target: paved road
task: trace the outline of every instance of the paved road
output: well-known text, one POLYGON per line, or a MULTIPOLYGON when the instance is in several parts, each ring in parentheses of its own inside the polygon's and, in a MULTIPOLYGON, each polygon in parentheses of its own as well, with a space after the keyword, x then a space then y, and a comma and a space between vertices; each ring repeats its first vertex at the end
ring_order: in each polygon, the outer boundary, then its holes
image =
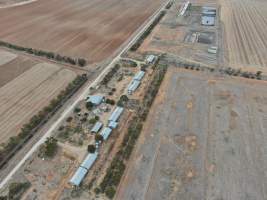
POLYGON ((73 109, 75 108, 77 104, 87 96, 88 92, 91 87, 95 87, 102 79, 105 75, 114 65, 121 57, 122 54, 130 48, 141 35, 148 27, 160 13, 163 9, 164 10, 169 1, 168 1, 161 7, 149 18, 144 23, 133 35, 133 36, 122 45, 122 47, 118 53, 114 58, 107 66, 99 75, 94 81, 86 86, 81 93, 74 102, 72 102, 60 116, 52 125, 48 130, 41 138, 30 150, 18 163, 7 175, 1 182, 0 185, 0 189, 4 187, 5 185, 20 168, 31 155, 38 149, 40 145, 44 143, 46 139, 47 138, 51 136, 53 132, 64 120, 67 116, 71 114, 73 109))

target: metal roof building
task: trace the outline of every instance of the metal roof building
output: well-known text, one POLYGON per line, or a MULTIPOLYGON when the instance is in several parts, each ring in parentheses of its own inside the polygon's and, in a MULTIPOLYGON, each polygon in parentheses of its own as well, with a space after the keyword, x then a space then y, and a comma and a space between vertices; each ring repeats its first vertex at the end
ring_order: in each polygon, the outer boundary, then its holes
POLYGON ((205 26, 214 26, 215 24, 215 17, 206 16, 202 16, 201 20, 201 24, 205 26))
POLYGON ((98 154, 97 152, 93 153, 89 153, 86 157, 85 159, 80 166, 88 170, 89 170, 94 163, 97 158, 98 154))
POLYGON ((109 128, 113 129, 117 128, 118 124, 117 122, 111 121, 110 121, 108 125, 109 128))
POLYGON ((145 72, 144 71, 140 71, 134 76, 133 80, 136 80, 141 81, 145 74, 145 72))
POLYGON ((79 186, 82 181, 86 175, 87 174, 87 170, 85 168, 81 167, 80 166, 72 177, 70 181, 68 182, 74 186, 79 186))
POLYGON ((106 127, 101 131, 100 135, 102 135, 104 140, 108 140, 107 139, 111 133, 112 131, 112 129, 107 127, 106 127))
POLYGON ((139 86, 140 85, 140 81, 136 80, 133 80, 129 85, 127 91, 128 89, 128 94, 132 94, 139 86))
POLYGON ((92 133, 96 133, 102 128, 103 124, 104 123, 98 122, 97 121, 91 130, 92 133))
POLYGON ((124 109, 121 107, 116 107, 116 108, 113 112, 109 118, 108 122, 109 121, 112 121, 117 122, 117 121, 121 115, 124 109))
POLYGON ((153 63, 156 57, 153 55, 149 55, 148 57, 147 55, 146 62, 148 64, 149 64, 153 63))
POLYGON ((93 96, 88 96, 86 102, 90 102, 95 105, 97 105, 101 104, 104 100, 104 96, 98 95, 91 95, 93 96))

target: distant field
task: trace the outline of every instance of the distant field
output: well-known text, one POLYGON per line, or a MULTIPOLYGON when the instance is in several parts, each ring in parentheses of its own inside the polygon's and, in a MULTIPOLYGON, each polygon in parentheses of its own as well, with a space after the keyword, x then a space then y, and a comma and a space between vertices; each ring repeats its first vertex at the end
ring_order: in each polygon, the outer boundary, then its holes
POLYGON ((267 49, 267 2, 262 0, 220 0, 221 8, 221 15, 222 21, 224 25, 224 30, 226 42, 226 49, 228 52, 228 56, 227 60, 232 67, 240 68, 245 67, 260 69, 260 67, 264 68, 267 67, 267 59, 266 55, 267 49))
POLYGON ((187 200, 242 200, 246 199, 261 200, 266 199, 267 177, 266 178, 267 166, 266 146, 267 140, 266 134, 267 130, 267 83, 243 79, 221 78, 190 71, 169 68, 142 132, 139 139, 124 177, 120 185, 116 199, 121 200, 141 199, 146 200, 172 200, 176 199, 187 200))
POLYGON ((39 0, 35 2, 21 6, 9 8, 1 9, 0 16, 0 22, 1 26, 0 33, 0 39, 9 42, 19 45, 40 49, 57 52, 63 55, 67 55, 75 57, 83 57, 88 59, 90 63, 101 61, 111 55, 153 12, 155 12, 165 0, 110 0, 108 1, 98 0, 39 0))
POLYGON ((0 65, 0 139, 1 143, 7 141, 12 136, 17 135, 22 125, 28 122, 30 118, 44 107, 49 104, 50 100, 57 96, 59 92, 65 88, 69 82, 71 82, 76 76, 76 72, 64 68, 53 64, 41 63, 28 57, 16 55, 8 52, 0 51, 0 57, 4 55, 12 55, 10 61, 0 65))

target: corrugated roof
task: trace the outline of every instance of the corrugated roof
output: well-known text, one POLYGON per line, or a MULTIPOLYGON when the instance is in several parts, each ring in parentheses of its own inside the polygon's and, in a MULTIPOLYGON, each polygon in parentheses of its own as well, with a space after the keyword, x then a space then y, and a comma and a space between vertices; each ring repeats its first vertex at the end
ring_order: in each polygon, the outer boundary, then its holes
POLYGON ((107 139, 111 133, 112 131, 112 129, 107 127, 105 127, 100 134, 102 135, 104 140, 108 140, 107 139))
POLYGON ((140 83, 140 81, 136 80, 134 80, 129 84, 128 89, 128 93, 132 93, 133 92, 139 87, 140 83))
POLYGON ((146 62, 151 63, 154 61, 155 57, 154 55, 149 55, 148 57, 147 55, 146 62))
POLYGON ((70 181, 69 181, 72 185, 77 186, 79 186, 82 181, 86 175, 87 174, 87 170, 85 168, 81 167, 80 166, 72 177, 70 181))
POLYGON ((91 132, 97 133, 102 127, 104 125, 100 122, 96 122, 92 129, 91 128, 91 132))
POLYGON ((121 107, 116 107, 116 108, 113 112, 109 118, 109 121, 115 121, 116 122, 118 120, 124 109, 121 107))
POLYGON ((108 125, 109 128, 114 129, 118 126, 118 123, 113 121, 110 121, 108 125))
POLYGON ((140 71, 134 76, 133 80, 136 80, 141 81, 145 74, 145 72, 144 71, 140 71))
POLYGON ((87 102, 90 102, 96 105, 98 105, 102 103, 104 98, 104 96, 98 95, 91 95, 93 96, 89 96, 87 100, 87 102))
POLYGON ((82 162, 81 167, 85 168, 85 169, 89 170, 94 163, 97 158, 98 154, 97 152, 93 153, 89 153, 86 157, 84 161, 82 162))

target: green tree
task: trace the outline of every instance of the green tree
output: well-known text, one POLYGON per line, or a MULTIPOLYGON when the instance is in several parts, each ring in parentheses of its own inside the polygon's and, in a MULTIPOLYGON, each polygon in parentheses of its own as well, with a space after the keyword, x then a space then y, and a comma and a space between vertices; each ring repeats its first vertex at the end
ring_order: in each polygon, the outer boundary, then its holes
POLYGON ((91 144, 89 145, 88 145, 87 149, 89 153, 95 153, 96 149, 95 145, 91 144))
POLYGON ((95 141, 98 142, 102 142, 103 140, 103 136, 99 134, 95 134, 95 141))

